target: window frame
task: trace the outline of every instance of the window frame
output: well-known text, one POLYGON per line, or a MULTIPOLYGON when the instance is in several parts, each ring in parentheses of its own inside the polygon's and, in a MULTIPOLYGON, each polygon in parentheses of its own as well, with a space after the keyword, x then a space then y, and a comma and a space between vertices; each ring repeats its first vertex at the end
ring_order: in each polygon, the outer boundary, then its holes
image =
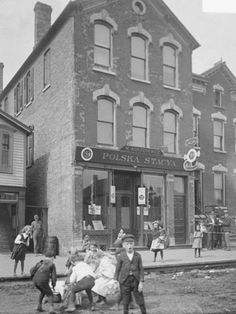
POLYGON ((213 177, 214 183, 213 185, 214 189, 214 199, 217 205, 224 206, 225 206, 225 174, 224 172, 216 171, 214 173, 214 179, 213 177), (215 178, 216 180, 216 175, 221 176, 221 179, 222 189, 216 189, 216 182, 215 178), (216 195, 216 191, 220 191, 221 197, 220 201, 222 202, 219 203, 217 202, 216 195))
POLYGON ((19 81, 14 89, 14 115, 17 116, 22 112, 23 108, 23 80, 19 81))
POLYGON ((137 103, 133 105, 133 111, 132 128, 132 140, 133 146, 141 147, 145 148, 149 147, 148 134, 149 133, 148 130, 149 119, 148 118, 148 107, 143 103, 137 103), (146 114, 146 126, 144 127, 136 125, 134 125, 134 108, 138 108, 136 107, 140 107, 144 109, 146 114), (144 130, 145 138, 145 144, 144 146, 134 145, 134 129, 144 130))
POLYGON ((147 39, 142 36, 142 35, 135 33, 133 33, 130 40, 131 48, 131 78, 136 80, 147 81, 148 81, 148 72, 147 53, 147 39), (143 58, 139 56, 133 54, 133 50, 132 41, 135 37, 140 39, 143 41, 144 49, 144 56, 143 58), (139 61, 141 61, 143 65, 143 78, 135 76, 135 74, 133 71, 133 62, 134 60, 139 61))
POLYGON ((108 97, 100 96, 97 100, 97 113, 98 115, 99 107, 99 101, 101 100, 105 100, 109 101, 112 107, 112 121, 100 120, 99 119, 97 115, 97 144, 100 145, 105 146, 109 146, 113 147, 114 145, 115 136, 114 135, 115 130, 114 127, 114 109, 115 111, 114 104, 114 100, 108 97), (109 125, 112 127, 112 133, 111 144, 99 142, 98 137, 98 124, 109 125))
POLYGON ((214 151, 224 151, 225 147, 224 125, 224 121, 219 119, 214 119, 213 122, 213 147, 214 151), (223 132, 219 135, 216 135, 215 132, 215 123, 220 123, 221 125, 221 132, 223 132), (219 138, 220 140, 220 147, 217 147, 215 144, 215 140, 219 138))
POLYGON ((174 151, 169 151, 169 148, 167 151, 168 153, 173 154, 177 154, 178 152, 178 112, 175 112, 177 111, 170 109, 166 109, 163 115, 163 146, 167 147, 167 148, 169 147, 165 145, 165 134, 173 134, 174 136, 174 151), (165 131, 165 116, 167 113, 172 114, 174 116, 175 122, 175 132, 173 133, 174 132, 165 131))
POLYGON ((34 133, 32 132, 31 134, 27 136, 27 142, 26 159, 26 166, 27 168, 31 167, 34 163, 34 133))
POLYGON ((9 174, 13 172, 13 147, 14 131, 9 127, 5 125, 0 125, 0 173, 4 173, 9 174), (8 165, 3 165, 2 163, 3 151, 2 147, 3 145, 2 141, 4 133, 5 134, 9 136, 9 141, 8 160, 8 165))
POLYGON ((99 67, 103 69, 108 70, 112 69, 113 65, 113 56, 112 41, 113 43, 112 36, 112 26, 107 23, 103 21, 99 20, 97 20, 94 24, 94 65, 95 67, 99 67), (96 43, 95 30, 97 25, 102 25, 102 26, 107 28, 109 32, 109 47, 96 43), (100 50, 101 49, 108 51, 108 58, 109 58, 107 67, 105 64, 96 63, 96 48, 97 46, 100 50))

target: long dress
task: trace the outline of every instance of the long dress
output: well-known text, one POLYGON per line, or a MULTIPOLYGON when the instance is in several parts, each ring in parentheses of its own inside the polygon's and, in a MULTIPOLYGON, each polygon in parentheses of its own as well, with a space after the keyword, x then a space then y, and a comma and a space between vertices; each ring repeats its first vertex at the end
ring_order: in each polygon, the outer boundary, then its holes
POLYGON ((29 246, 30 235, 26 233, 21 233, 19 234, 18 234, 14 242, 14 245, 13 250, 11 254, 11 259, 13 259, 17 261, 21 260, 21 261, 25 260, 25 255, 27 246, 29 246))
POLYGON ((101 296, 105 297, 108 295, 116 294, 119 293, 119 285, 118 281, 114 280, 115 268, 116 260, 114 256, 104 256, 101 260, 98 271, 97 277, 95 280, 95 284, 93 288, 92 287, 92 291, 101 296))
POLYGON ((195 231, 194 233, 194 237, 193 241, 192 248, 202 248, 202 241, 203 233, 200 231, 195 231))

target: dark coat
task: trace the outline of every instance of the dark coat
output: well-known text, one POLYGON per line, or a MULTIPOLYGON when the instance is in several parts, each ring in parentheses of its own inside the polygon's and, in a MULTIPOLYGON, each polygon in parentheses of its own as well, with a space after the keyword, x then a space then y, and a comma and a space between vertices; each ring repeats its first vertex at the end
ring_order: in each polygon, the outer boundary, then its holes
POLYGON ((121 252, 117 259, 117 262, 115 274, 114 278, 119 281, 120 284, 123 284, 127 278, 130 274, 131 271, 133 275, 138 281, 138 282, 143 281, 144 281, 144 270, 141 256, 138 252, 134 251, 134 253, 132 261, 131 262, 129 258, 126 253, 127 252, 121 252))

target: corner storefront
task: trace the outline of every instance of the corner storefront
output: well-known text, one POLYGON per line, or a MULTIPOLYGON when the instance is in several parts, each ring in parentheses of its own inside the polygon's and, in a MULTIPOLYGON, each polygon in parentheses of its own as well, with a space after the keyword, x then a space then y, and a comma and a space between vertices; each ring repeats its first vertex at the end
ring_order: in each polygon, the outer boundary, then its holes
POLYGON ((97 240, 99 244, 108 247, 112 245, 121 227, 135 235, 136 243, 142 246, 147 244, 153 221, 160 219, 166 227, 170 238, 170 245, 185 244, 190 243, 191 222, 194 216, 194 179, 191 173, 184 170, 183 165, 183 159, 167 156, 160 150, 127 146, 119 150, 97 148, 78 146, 76 150, 76 159, 75 204, 79 207, 81 204, 82 213, 78 213, 83 229, 82 234, 88 234, 93 238, 97 240), (145 187, 144 206, 140 200, 139 187, 145 187))

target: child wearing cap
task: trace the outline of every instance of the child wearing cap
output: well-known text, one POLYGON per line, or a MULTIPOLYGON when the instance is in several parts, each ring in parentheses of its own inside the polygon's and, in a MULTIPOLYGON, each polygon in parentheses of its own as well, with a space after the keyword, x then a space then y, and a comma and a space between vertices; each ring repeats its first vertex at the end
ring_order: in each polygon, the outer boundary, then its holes
POLYGON ((37 269, 34 273, 32 279, 35 286, 40 292, 38 303, 38 305, 36 309, 38 312, 43 312, 42 305, 43 299, 45 295, 48 297, 49 307, 49 313, 51 314, 55 313, 54 309, 53 300, 53 292, 50 287, 49 284, 50 278, 51 280, 53 290, 56 284, 57 277, 56 272, 56 268, 54 262, 54 258, 53 253, 47 253, 45 256, 46 258, 35 265, 36 269, 37 269))
POLYGON ((145 305, 143 292, 144 272, 141 255, 134 250, 134 236, 130 234, 126 234, 122 240, 125 251, 121 252, 117 259, 117 263, 116 268, 114 279, 119 281, 120 285, 121 294, 123 301, 123 314, 129 314, 129 306, 131 298, 131 292, 133 292, 136 302, 139 306, 142 314, 146 314, 146 309, 145 305))

